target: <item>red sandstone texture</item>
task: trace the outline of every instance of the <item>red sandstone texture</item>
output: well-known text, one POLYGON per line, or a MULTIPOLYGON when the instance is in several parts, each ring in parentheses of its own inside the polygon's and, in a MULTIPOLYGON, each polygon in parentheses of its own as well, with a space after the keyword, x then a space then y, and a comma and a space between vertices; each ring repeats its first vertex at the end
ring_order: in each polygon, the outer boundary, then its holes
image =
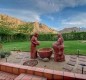
POLYGON ((39 56, 42 58, 49 58, 49 60, 52 54, 52 50, 53 52, 52 48, 41 48, 43 49, 39 49, 38 52, 39 56))
POLYGON ((64 50, 64 43, 62 42, 64 42, 63 38, 61 34, 58 34, 58 38, 57 43, 56 41, 53 45, 54 53, 54 59, 56 62, 61 61, 65 61, 64 50))
POLYGON ((37 40, 38 36, 38 33, 36 33, 32 36, 31 41, 31 59, 36 59, 37 57, 37 53, 36 46, 39 45, 39 41, 37 40))

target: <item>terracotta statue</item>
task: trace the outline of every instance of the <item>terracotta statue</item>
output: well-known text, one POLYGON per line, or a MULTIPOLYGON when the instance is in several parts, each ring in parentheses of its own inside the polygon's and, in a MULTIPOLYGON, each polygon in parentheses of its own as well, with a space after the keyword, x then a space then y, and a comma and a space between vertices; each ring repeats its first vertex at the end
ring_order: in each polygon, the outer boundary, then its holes
POLYGON ((32 36, 31 41, 31 59, 36 59, 37 57, 37 53, 36 46, 39 45, 39 41, 37 40, 38 36, 38 33, 36 33, 32 36))
POLYGON ((58 62, 61 61, 65 61, 64 50, 64 43, 62 42, 64 42, 63 38, 61 34, 58 34, 58 38, 57 43, 56 41, 53 45, 54 53, 54 61, 58 62))

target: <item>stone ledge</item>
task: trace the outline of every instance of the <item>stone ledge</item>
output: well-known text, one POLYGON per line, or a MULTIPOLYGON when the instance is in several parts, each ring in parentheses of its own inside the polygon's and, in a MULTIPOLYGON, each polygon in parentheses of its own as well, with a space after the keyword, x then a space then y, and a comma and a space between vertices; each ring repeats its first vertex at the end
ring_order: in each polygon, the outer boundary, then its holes
POLYGON ((46 77, 48 79, 57 80, 55 79, 60 80, 64 80, 62 79, 66 80, 68 79, 72 80, 76 80, 74 79, 79 80, 86 80, 86 75, 74 73, 68 72, 58 71, 47 69, 35 67, 33 67, 21 65, 10 63, 2 63, 1 61, 0 66, 0 70, 5 72, 9 72, 10 73, 20 75, 18 74, 24 73, 38 76, 42 77, 46 77))
POLYGON ((54 70, 53 76, 54 80, 63 80, 63 71, 58 71, 54 70))

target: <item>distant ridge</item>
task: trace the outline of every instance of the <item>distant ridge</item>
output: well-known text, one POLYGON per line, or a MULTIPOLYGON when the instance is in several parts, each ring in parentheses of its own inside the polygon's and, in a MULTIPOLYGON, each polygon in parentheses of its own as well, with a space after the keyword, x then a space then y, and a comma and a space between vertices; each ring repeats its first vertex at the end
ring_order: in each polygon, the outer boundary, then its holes
POLYGON ((75 32, 79 32, 80 30, 81 29, 76 27, 72 27, 70 28, 63 28, 65 29, 58 31, 61 33, 66 33, 75 32))

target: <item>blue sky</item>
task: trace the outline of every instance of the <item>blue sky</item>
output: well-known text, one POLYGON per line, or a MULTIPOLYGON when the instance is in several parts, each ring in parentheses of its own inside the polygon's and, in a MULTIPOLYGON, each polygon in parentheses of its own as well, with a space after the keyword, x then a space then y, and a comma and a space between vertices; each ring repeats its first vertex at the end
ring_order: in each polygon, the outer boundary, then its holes
POLYGON ((5 14, 10 16, 15 17, 24 21, 30 22, 37 21, 41 23, 43 23, 49 26, 50 27, 55 29, 58 30, 62 29, 66 27, 86 27, 86 0, 0 0, 0 14, 5 14))

